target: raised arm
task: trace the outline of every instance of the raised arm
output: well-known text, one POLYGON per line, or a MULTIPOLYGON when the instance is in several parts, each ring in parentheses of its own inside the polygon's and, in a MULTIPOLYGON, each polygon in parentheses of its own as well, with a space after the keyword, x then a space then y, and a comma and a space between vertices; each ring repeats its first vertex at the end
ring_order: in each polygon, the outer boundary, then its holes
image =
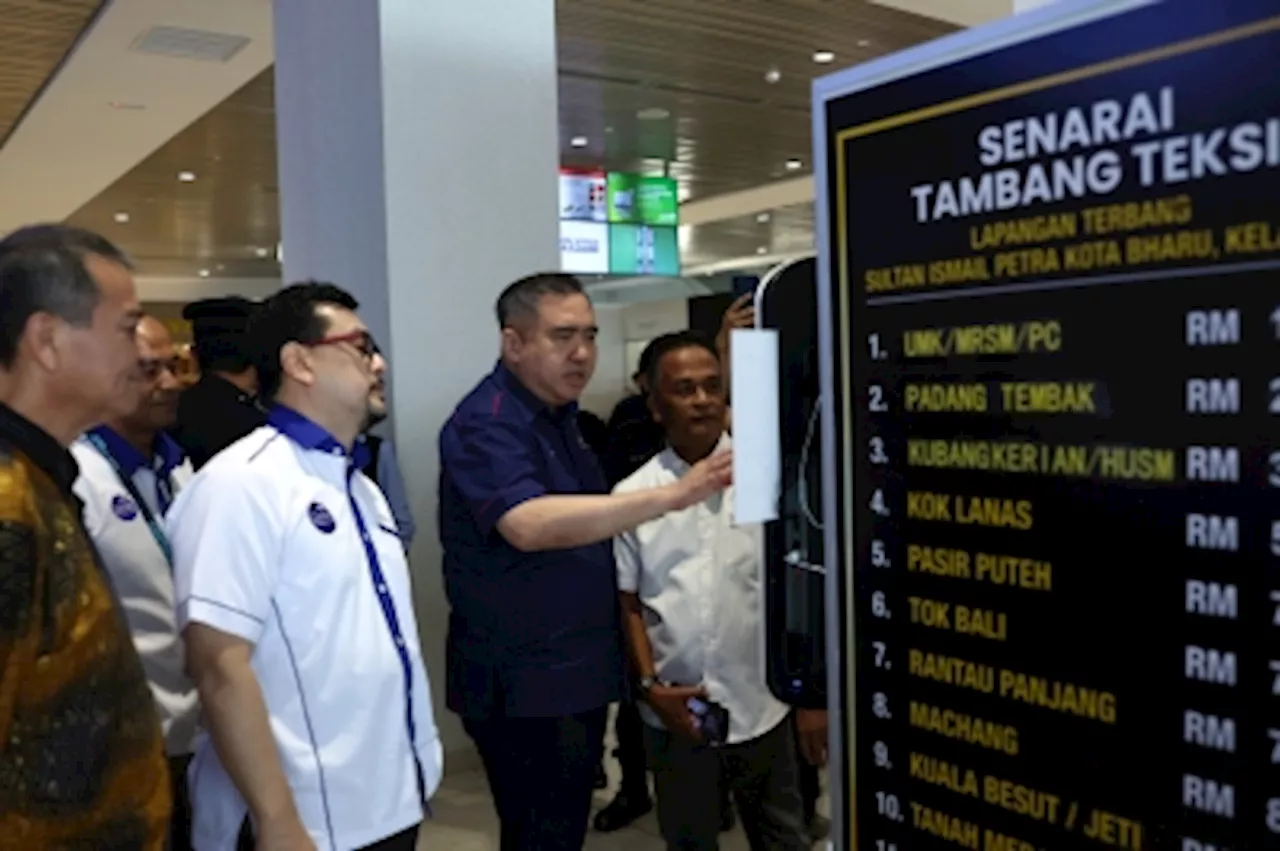
POLYGON ((732 467, 731 453, 725 452, 700 462, 675 484, 635 492, 604 495, 546 495, 526 501, 506 512, 497 522, 497 529, 511 545, 525 552, 579 547, 608 540, 623 532, 671 511, 679 510, 700 502, 728 485, 732 467))
POLYGON ((676 484, 641 492, 607 495, 549 495, 539 476, 531 437, 514 425, 495 423, 474 427, 448 426, 441 438, 441 468, 470 509, 479 529, 486 533, 493 528, 515 548, 528 552, 573 548, 610 540, 621 532, 666 513, 696 504, 729 485, 732 467, 730 453, 722 453, 697 464, 676 484))
POLYGON ((721 362, 723 383, 726 388, 730 387, 731 359, 731 336, 734 329, 754 327, 755 316, 754 295, 749 293, 736 298, 722 317, 722 323, 716 337, 716 348, 721 362))

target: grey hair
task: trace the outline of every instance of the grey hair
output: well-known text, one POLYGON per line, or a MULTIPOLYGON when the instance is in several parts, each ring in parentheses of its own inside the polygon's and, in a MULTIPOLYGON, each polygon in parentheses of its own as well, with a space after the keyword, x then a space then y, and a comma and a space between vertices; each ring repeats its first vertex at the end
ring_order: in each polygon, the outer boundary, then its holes
POLYGON ((85 266, 85 259, 92 254, 132 270, 133 265, 124 252, 107 239, 93 232, 62 224, 43 224, 21 228, 0 241, 0 366, 9 367, 14 362, 22 335, 30 318, 37 313, 48 313, 77 325, 90 324, 101 295, 98 285, 85 266))
POLYGON ((495 310, 500 330, 511 327, 515 321, 537 317, 540 301, 545 295, 586 295, 583 286, 575 276, 561 273, 538 273, 520 279, 505 288, 496 301, 495 310))

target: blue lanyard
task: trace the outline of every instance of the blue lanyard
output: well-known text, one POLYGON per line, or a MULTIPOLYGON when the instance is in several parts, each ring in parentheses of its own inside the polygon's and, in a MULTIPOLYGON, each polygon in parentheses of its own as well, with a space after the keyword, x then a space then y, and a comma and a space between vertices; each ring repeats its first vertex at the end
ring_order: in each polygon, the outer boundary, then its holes
MULTIPOLYGON (((126 475, 106 444, 99 435, 90 433, 85 436, 99 453, 107 460, 137 506, 148 526, 151 534, 171 568, 173 561, 171 548, 165 533, 146 501, 139 492, 131 477, 126 475)), ((156 470, 157 496, 163 512, 172 498, 171 487, 165 476, 156 470)))

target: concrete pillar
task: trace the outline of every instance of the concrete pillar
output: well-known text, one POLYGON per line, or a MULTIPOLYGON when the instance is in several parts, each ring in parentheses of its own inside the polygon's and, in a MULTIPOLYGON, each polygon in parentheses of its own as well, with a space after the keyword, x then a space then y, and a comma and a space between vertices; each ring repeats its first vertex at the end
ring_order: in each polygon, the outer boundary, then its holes
POLYGON ((455 403, 494 363, 499 349, 493 302, 504 285, 529 272, 559 269, 557 73, 554 0, 275 0, 276 100, 285 282, 315 277, 332 281, 353 292, 391 364, 392 433, 419 529, 411 555, 418 619, 446 751, 464 751, 470 744, 443 701, 446 614, 436 522, 437 434, 455 403))

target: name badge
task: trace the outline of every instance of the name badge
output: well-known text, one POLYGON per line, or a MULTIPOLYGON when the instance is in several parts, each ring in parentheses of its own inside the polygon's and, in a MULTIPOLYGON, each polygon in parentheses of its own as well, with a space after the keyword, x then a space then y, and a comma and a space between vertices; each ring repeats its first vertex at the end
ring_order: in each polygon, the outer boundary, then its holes
POLYGON ((325 534, 331 534, 336 528, 336 522, 334 518, 327 508, 318 502, 312 502, 308 509, 309 518, 314 526, 321 532, 325 534))
POLYGON ((138 507, 134 501, 123 495, 117 495, 112 500, 111 504, 113 513, 121 520, 126 522, 134 520, 138 515, 138 507))

